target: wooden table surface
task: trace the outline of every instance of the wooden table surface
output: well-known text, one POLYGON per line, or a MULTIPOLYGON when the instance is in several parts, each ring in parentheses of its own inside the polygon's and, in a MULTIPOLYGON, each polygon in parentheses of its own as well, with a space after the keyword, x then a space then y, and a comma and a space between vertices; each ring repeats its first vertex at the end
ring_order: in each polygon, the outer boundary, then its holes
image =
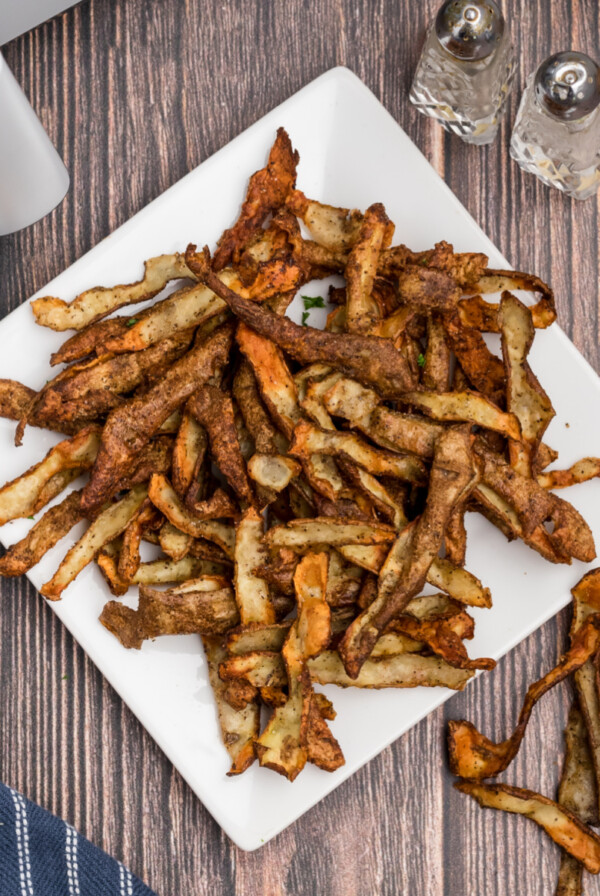
MULTIPOLYGON (((546 54, 572 47, 600 56, 597 0, 503 0, 517 48, 520 67, 499 139, 489 148, 467 147, 413 110, 407 94, 426 26, 437 0, 243 0, 91 0, 5 46, 5 56, 69 168, 72 186, 63 204, 42 222, 0 241, 1 310, 7 313, 181 177, 302 86, 332 66, 345 64, 360 76, 412 138, 485 231, 518 269, 532 270, 555 287, 561 325, 595 368, 600 371, 598 304, 598 231, 596 199, 577 204, 522 174, 508 155, 509 133, 525 78, 546 54)), ((501 737, 511 730, 525 686, 549 667, 561 651, 568 621, 565 612, 545 625, 485 675, 404 736, 263 849, 248 855, 233 846, 186 784, 25 579, 2 583, 0 622, 0 778, 77 827, 87 837, 124 862, 162 896, 322 896, 414 895, 419 896, 544 896, 554 893, 559 851, 527 820, 482 810, 452 789, 443 743, 446 719, 466 716, 477 721, 487 733, 501 737)), ((568 688, 551 692, 536 710, 521 753, 504 779, 552 794, 558 779, 568 688)), ((585 892, 599 895, 600 885, 590 877, 585 892)))

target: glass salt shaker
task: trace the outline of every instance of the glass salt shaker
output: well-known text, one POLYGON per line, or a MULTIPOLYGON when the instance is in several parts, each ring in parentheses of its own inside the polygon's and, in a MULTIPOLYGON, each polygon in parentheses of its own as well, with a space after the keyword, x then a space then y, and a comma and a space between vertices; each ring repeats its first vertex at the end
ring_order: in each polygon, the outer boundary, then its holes
POLYGON ((515 72, 515 56, 504 18, 495 0, 448 0, 441 7, 427 35, 410 92, 410 100, 423 113, 437 120, 448 130, 458 135, 467 142, 482 145, 493 141, 497 133, 515 72))
POLYGON ((530 76, 520 105, 511 140, 510 154, 524 170, 533 173, 545 183, 555 187, 574 198, 583 200, 595 194, 600 183, 600 68, 590 57, 580 52, 566 51, 550 57, 530 76))

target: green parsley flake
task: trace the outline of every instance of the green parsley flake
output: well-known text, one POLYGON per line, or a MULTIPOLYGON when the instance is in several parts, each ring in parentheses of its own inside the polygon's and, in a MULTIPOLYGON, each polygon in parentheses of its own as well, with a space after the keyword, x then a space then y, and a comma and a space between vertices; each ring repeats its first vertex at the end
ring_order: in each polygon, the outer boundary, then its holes
POLYGON ((33 515, 31 515, 29 516, 28 517, 29 520, 34 520, 35 518, 35 516, 33 515))
POLYGON ((134 326, 138 321, 138 319, 134 318, 130 318, 127 322, 126 326, 130 327, 134 326))
POLYGON ((423 258, 418 262, 420 266, 424 266, 425 267, 429 266, 429 261, 427 258, 423 258))
POLYGON ((68 680, 69 676, 66 674, 62 676, 62 680, 68 680))
POLYGON ((304 305, 305 309, 320 308, 325 308, 325 300, 320 296, 313 297, 304 295, 300 298, 302 298, 304 305))
POLYGON ((309 312, 305 310, 302 314, 302 326, 306 326, 309 324, 307 324, 309 316, 309 312))
POLYGON ((417 361, 419 367, 423 368, 425 365, 425 357, 421 352, 418 356, 417 361))

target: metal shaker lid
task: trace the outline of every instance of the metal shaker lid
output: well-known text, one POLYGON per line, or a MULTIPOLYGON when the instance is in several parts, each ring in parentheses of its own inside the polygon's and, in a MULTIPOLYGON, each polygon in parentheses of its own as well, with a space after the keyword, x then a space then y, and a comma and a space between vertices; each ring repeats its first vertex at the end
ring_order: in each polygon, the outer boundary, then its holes
POLYGON ((437 37, 444 48, 457 58, 473 61, 485 59, 493 53, 502 37, 505 29, 505 20, 495 0, 446 0, 438 11, 435 24, 437 37))
POLYGON ((540 65, 534 78, 535 94, 538 102, 553 116, 566 121, 572 121, 582 118, 594 110, 600 102, 600 68, 587 54, 575 51, 566 51, 551 56, 540 65))

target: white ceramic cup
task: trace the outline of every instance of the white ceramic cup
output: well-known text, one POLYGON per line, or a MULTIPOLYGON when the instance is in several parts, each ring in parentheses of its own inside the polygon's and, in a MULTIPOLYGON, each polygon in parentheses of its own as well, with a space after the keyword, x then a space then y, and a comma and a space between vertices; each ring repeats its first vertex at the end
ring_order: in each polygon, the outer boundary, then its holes
POLYGON ((61 159, 23 92, 0 53, 0 235, 6 235, 28 226, 46 215, 62 201, 69 187, 69 175, 61 159))

